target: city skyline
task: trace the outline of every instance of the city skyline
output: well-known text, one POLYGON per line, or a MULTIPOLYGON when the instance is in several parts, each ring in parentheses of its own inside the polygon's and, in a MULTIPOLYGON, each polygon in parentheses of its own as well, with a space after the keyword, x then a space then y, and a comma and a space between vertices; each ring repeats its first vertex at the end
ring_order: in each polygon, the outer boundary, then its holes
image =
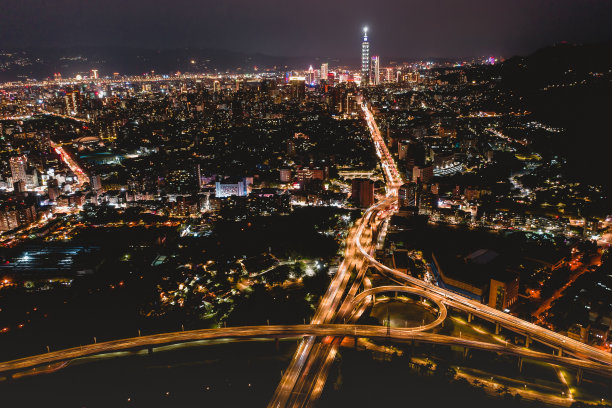
POLYGON ((612 44, 606 19, 612 6, 597 0, 463 1, 306 2, 297 7, 274 0, 210 2, 107 1, 10 2, 0 23, 0 157, 0 392, 7 407, 189 407, 194 406, 296 408, 427 406, 485 408, 612 407, 612 180, 609 176, 609 152, 601 146, 610 133, 609 110, 612 97, 612 44), (408 53, 469 53, 472 57, 410 58, 408 53), (38 44, 39 48, 8 50, 8 44, 38 44))

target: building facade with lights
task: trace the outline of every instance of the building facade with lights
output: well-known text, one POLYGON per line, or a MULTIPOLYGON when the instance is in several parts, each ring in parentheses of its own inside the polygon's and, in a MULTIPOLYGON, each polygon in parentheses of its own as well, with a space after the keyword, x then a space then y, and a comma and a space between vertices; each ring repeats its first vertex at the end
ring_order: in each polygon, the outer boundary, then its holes
POLYGON ((371 73, 371 69, 370 50, 368 37, 367 32, 367 27, 365 27, 363 33, 361 52, 361 84, 366 86, 369 85, 369 78, 371 73))

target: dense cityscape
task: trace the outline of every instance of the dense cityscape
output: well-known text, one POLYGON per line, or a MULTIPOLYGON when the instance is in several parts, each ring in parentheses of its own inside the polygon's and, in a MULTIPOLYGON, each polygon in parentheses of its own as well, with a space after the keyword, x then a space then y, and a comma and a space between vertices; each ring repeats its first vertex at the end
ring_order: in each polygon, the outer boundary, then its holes
POLYGON ((320 58, 282 63, 280 57, 222 63, 204 52, 182 50, 174 71, 116 72, 98 56, 66 48, 52 54, 34 50, 0 48, 0 158, 0 386, 6 406, 244 406, 299 407, 468 404, 475 407, 612 406, 612 260, 608 259, 612 236, 612 190, 602 141, 610 132, 605 116, 612 91, 612 45, 559 42, 523 56, 486 55, 467 58, 389 58, 378 54, 375 30, 364 27, 345 32, 354 44, 354 59, 320 58))

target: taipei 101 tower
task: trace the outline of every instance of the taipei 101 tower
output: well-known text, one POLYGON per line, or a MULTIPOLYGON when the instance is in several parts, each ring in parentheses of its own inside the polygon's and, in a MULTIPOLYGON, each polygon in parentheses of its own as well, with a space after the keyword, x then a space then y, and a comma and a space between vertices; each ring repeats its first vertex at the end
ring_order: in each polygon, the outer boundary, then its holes
POLYGON ((361 83, 363 87, 369 85, 369 81, 371 69, 371 65, 369 43, 367 34, 368 28, 364 27, 363 31, 363 35, 361 51, 361 83))

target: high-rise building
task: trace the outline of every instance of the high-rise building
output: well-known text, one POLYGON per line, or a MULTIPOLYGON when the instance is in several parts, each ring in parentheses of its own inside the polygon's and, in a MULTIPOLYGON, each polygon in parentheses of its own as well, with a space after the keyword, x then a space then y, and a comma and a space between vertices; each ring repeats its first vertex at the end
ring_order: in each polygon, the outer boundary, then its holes
POLYGON ((58 200, 57 199, 60 195, 59 184, 57 179, 53 178, 47 181, 47 190, 49 198, 49 200, 54 201, 58 200))
POLYGON ((0 231, 5 231, 13 229, 23 225, 30 224, 36 220, 37 214, 35 206, 30 202, 18 201, 20 202, 6 203, 0 206, 0 231))
POLYGON ((374 203, 374 181, 367 179, 362 178, 360 179, 352 179, 352 193, 351 197, 354 203, 358 206, 364 208, 372 206, 374 203))
POLYGON ((237 92, 243 89, 244 87, 244 80, 239 78, 237 78, 235 84, 235 91, 237 92))
POLYGON ((420 166, 418 165, 413 167, 412 173, 412 181, 416 183, 419 181, 423 183, 428 183, 433 177, 433 165, 429 164, 427 165, 420 166))
POLYGON ((198 191, 202 189, 203 185, 202 180, 201 167, 200 163, 197 163, 194 168, 194 175, 196 179, 196 183, 198 190, 198 191))
POLYGON ((66 92, 65 97, 66 110, 68 115, 74 115, 78 113, 80 109, 81 101, 80 92, 77 90, 66 92))
POLYGON ((371 69, 371 76, 370 83, 374 85, 379 85, 380 81, 380 57, 378 56, 372 56, 371 63, 372 64, 371 69))
POLYGON ((290 87, 290 98, 300 101, 305 98, 305 84, 306 80, 305 77, 289 77, 290 87))
POLYGON ((314 82, 315 73, 313 68, 311 64, 310 66, 307 73, 306 74, 306 83, 309 83, 307 84, 312 85, 314 82))
POLYGON ((393 68, 385 68, 385 81, 388 82, 393 82, 395 78, 394 77, 394 72, 393 68))
POLYGON ((289 168, 283 168, 278 172, 280 172, 279 177, 280 175, 280 182, 283 183, 289 183, 291 180, 291 169, 289 168))
POLYGON ((329 68, 329 64, 327 63, 323 63, 321 66, 320 73, 321 79, 327 81, 329 68))
POLYGON ((400 161, 402 161, 406 159, 407 153, 410 147, 410 141, 408 140, 400 140, 398 143, 398 157, 400 161))
POLYGON ((361 51, 361 84, 366 86, 369 84, 370 70, 370 63, 371 65, 370 55, 369 42, 367 34, 367 27, 364 27, 361 51))
POLYGON ((10 158, 10 162, 11 174, 13 183, 21 181, 25 182, 27 177, 26 174, 27 159, 25 155, 15 156, 10 158))
POLYGON ((102 190, 102 185, 100 176, 96 174, 93 174, 91 177, 91 186, 94 191, 97 191, 102 190))
POLYGON ((501 271, 503 272, 498 272, 491 278, 490 283, 488 305, 499 310, 505 310, 515 303, 518 298, 519 282, 519 275, 510 271, 501 271))
POLYGON ((398 191, 398 204, 399 208, 412 207, 418 207, 419 203, 419 194, 418 185, 415 183, 406 183, 401 186, 398 191))
POLYGON ((98 70, 96 69, 92 69, 90 72, 90 77, 93 79, 98 79, 98 70))
POLYGON ((22 180, 18 181, 13 183, 14 191, 17 193, 23 193, 27 191, 26 188, 26 182, 22 180))
POLYGON ((297 170, 296 175, 296 179, 301 183, 312 180, 323 180, 326 178, 326 174, 325 169, 304 167, 297 170))
POLYGON ((216 183, 215 194, 216 198, 223 198, 227 197, 236 196, 240 197, 247 196, 249 192, 249 185, 253 182, 249 183, 249 178, 244 178, 239 180, 226 180, 221 182, 217 181, 216 183))
POLYGON ((349 114, 355 113, 359 111, 359 105, 357 99, 357 95, 352 92, 346 92, 340 104, 340 112, 351 115, 349 114))
POLYGON ((296 142, 292 139, 288 139, 290 140, 287 140, 286 148, 286 152, 288 156, 294 156, 296 153, 296 142))

